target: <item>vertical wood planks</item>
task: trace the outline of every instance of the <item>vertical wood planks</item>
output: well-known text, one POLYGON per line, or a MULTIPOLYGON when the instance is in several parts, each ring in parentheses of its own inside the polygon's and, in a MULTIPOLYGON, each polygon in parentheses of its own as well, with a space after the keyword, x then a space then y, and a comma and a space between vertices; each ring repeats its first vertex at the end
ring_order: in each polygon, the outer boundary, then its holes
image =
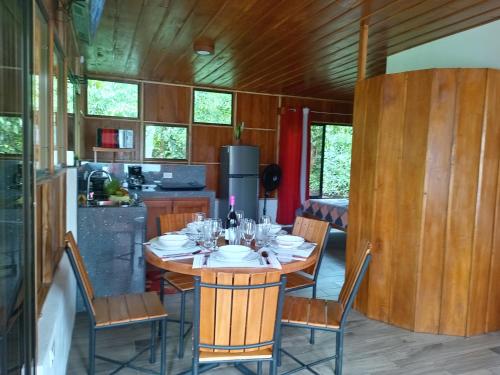
POLYGON ((375 171, 375 199, 373 207, 374 220, 372 238, 374 245, 372 256, 376 260, 372 263, 369 276, 369 299, 368 311, 375 319, 387 320, 389 313, 391 261, 393 256, 394 236, 396 225, 394 219, 397 215, 396 208, 396 201, 401 183, 398 179, 399 163, 401 157, 402 135, 406 94, 406 75, 401 74, 387 76, 384 81, 382 89, 382 98, 379 128, 377 163, 375 171))
POLYGON ((456 79, 456 70, 434 70, 432 86, 430 94, 431 102, 426 150, 426 174, 424 180, 424 190, 422 220, 422 227, 418 229, 421 237, 421 250, 417 272, 417 291, 415 309, 415 331, 438 333, 441 303, 442 273, 444 256, 446 219, 448 204, 448 196, 452 143, 455 115, 456 79))
POLYGON ((467 314, 468 292, 471 268, 471 252, 476 204, 478 169, 480 157, 481 134, 483 119, 486 70, 464 70, 460 69, 457 92, 454 145, 453 145, 447 224, 445 257, 443 275, 442 307, 440 317, 440 333, 460 335, 465 335, 465 323, 467 314))
MULTIPOLYGON (((254 289, 249 292, 248 310, 247 315, 245 344, 252 344, 260 342, 260 337, 262 317, 262 313, 264 294, 264 289, 254 289)), ((251 274, 250 285, 264 284, 265 280, 265 274, 251 274)), ((245 351, 252 351, 256 349, 248 349, 245 351)))
MULTIPOLYGON (((216 293, 215 289, 201 288, 200 303, 200 313, 204 317, 200 321, 200 344, 209 344, 213 345, 214 343, 215 319, 216 293)), ((201 281, 205 283, 214 284, 217 280, 215 272, 206 271, 202 271, 201 281)), ((202 351, 212 351, 214 350, 201 348, 202 351)))
POLYGON ((469 301, 466 332, 468 336, 485 332, 486 317, 484 313, 487 309, 491 253, 494 225, 498 167, 498 161, 500 157, 500 128, 497 123, 500 113, 500 90, 499 72, 489 70, 486 91, 485 107, 482 126, 478 187, 476 199, 477 203, 473 238, 470 281, 469 290, 469 301))
POLYGON ((415 331, 459 335, 473 335, 500 329, 500 286, 497 279, 500 272, 500 130, 498 123, 500 112, 500 71, 484 69, 432 69, 377 77, 358 83, 355 102, 350 226, 348 230, 347 279, 354 265, 353 260, 362 238, 373 242, 373 257, 368 276, 359 291, 356 307, 369 316, 415 331))
MULTIPOLYGON (((230 341, 231 318, 232 306, 232 291, 227 289, 217 289, 216 294, 216 312, 215 329, 214 340, 217 345, 229 345, 230 341)), ((217 274, 217 284, 224 285, 233 285, 233 275, 230 273, 221 273, 223 272, 217 274)), ((225 352, 226 350, 216 350, 216 352, 220 351, 225 352)))
POLYGON ((416 286, 417 276, 414 271, 417 267, 420 244, 420 231, 422 211, 423 187, 423 181, 425 174, 425 153, 421 151, 426 149, 429 113, 430 109, 430 95, 432 84, 432 71, 416 72, 407 74, 406 104, 402 137, 402 149, 398 172, 399 190, 397 188, 395 212, 399 217, 395 225, 394 244, 391 254, 391 269, 392 273, 390 282, 391 290, 390 312, 389 321, 394 324, 409 329, 413 328, 414 322, 416 286), (405 288, 397 287, 404 284, 405 288))
MULTIPOLYGON (((248 301, 248 290, 234 290, 233 292, 232 311, 231 332, 230 345, 244 345, 245 343, 246 324, 248 301)), ((250 274, 234 274, 234 285, 249 285, 250 274)))

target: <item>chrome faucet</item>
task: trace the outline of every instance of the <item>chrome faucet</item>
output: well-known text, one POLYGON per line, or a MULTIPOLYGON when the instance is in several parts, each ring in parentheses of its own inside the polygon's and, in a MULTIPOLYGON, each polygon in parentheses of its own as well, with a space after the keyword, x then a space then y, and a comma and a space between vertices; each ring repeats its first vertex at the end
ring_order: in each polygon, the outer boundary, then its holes
POLYGON ((104 170, 92 170, 94 171, 90 172, 87 178, 87 192, 86 190, 87 201, 89 201, 93 199, 93 198, 90 197, 90 187, 91 177, 96 173, 100 173, 104 175, 107 175, 108 179, 111 183, 112 179, 111 175, 106 171, 104 170))

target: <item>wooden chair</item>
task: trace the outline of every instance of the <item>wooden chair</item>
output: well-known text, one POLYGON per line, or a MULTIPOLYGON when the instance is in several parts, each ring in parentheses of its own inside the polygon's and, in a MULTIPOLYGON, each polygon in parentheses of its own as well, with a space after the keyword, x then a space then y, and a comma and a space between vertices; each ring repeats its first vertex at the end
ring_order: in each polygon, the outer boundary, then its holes
POLYGON ((339 296, 338 301, 334 301, 288 296, 285 299, 282 320, 282 325, 291 326, 336 332, 336 355, 327 357, 308 364, 302 362, 285 350, 280 351, 290 357, 301 366, 284 374, 289 374, 303 369, 307 369, 311 372, 317 374, 312 368, 312 366, 334 359, 335 359, 335 375, 341 375, 342 371, 343 341, 345 327, 348 314, 350 311, 361 282, 365 274, 371 259, 371 245, 367 242, 363 242, 362 250, 354 268, 347 274, 346 279, 339 296))
MULTIPOLYGON (((173 272, 165 272, 160 280, 160 299, 163 304, 164 298, 164 293, 165 281, 181 293, 181 301, 180 318, 178 321, 179 325, 178 358, 183 358, 184 352, 184 342, 185 336, 189 333, 191 326, 191 322, 185 322, 185 305, 186 293, 190 292, 194 290, 194 280, 192 276, 173 272), (189 328, 185 331, 185 325, 188 324, 189 328)), ((168 232, 181 230, 186 227, 188 223, 192 221, 192 213, 170 213, 166 214, 163 214, 158 217, 158 235, 168 232)), ((170 321, 176 321, 171 319, 170 319, 170 321)))
POLYGON ((256 274, 219 272, 212 270, 203 270, 201 277, 195 277, 195 299, 193 317, 194 326, 193 331, 193 357, 192 368, 184 373, 196 374, 215 368, 221 363, 234 363, 237 369, 245 374, 254 373, 242 364, 248 362, 257 362, 257 374, 262 374, 262 362, 270 362, 270 373, 277 374, 277 363, 279 352, 280 322, 283 306, 286 277, 275 271, 256 274))
MULTIPOLYGON (((316 257, 316 262, 310 267, 301 271, 288 274, 287 279, 286 292, 307 288, 312 288, 312 297, 316 298, 317 281, 322 260, 327 243, 330 230, 330 223, 321 220, 298 216, 295 221, 292 231, 293 235, 301 236, 310 242, 317 243, 315 250, 311 256, 316 257)), ((314 330, 311 330, 310 343, 314 344, 314 330)))
POLYGON ((161 338, 161 352, 160 375, 165 374, 166 354, 166 327, 168 314, 155 293, 130 294, 117 296, 103 297, 95 297, 93 288, 78 247, 71 232, 65 234, 66 250, 71 265, 76 277, 78 286, 81 293, 90 322, 89 343, 89 364, 88 373, 92 375, 95 373, 95 358, 110 362, 119 365, 116 372, 123 368, 128 367, 137 371, 155 373, 151 370, 132 365, 133 361, 148 349, 150 350, 150 363, 155 363, 156 322, 160 322, 161 338), (128 361, 122 362, 95 354, 96 340, 96 333, 101 330, 132 325, 140 323, 151 323, 151 337, 150 345, 143 349, 128 361))

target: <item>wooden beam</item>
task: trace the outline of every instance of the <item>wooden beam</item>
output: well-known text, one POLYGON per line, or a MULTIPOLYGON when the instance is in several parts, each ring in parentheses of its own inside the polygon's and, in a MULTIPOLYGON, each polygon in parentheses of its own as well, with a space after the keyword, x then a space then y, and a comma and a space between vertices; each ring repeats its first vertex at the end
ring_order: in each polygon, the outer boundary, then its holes
POLYGON ((369 31, 368 24, 363 22, 360 26, 359 40, 358 61, 358 76, 357 80, 360 81, 366 79, 366 65, 367 59, 368 37, 368 29, 369 31))

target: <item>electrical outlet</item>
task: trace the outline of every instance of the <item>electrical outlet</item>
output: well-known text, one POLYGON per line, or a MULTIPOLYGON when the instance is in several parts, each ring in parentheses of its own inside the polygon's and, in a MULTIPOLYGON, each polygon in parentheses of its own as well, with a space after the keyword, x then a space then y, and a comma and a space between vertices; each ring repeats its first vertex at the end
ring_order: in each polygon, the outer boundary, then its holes
POLYGON ((163 178, 173 178, 173 173, 169 172, 164 172, 163 174, 163 178))

